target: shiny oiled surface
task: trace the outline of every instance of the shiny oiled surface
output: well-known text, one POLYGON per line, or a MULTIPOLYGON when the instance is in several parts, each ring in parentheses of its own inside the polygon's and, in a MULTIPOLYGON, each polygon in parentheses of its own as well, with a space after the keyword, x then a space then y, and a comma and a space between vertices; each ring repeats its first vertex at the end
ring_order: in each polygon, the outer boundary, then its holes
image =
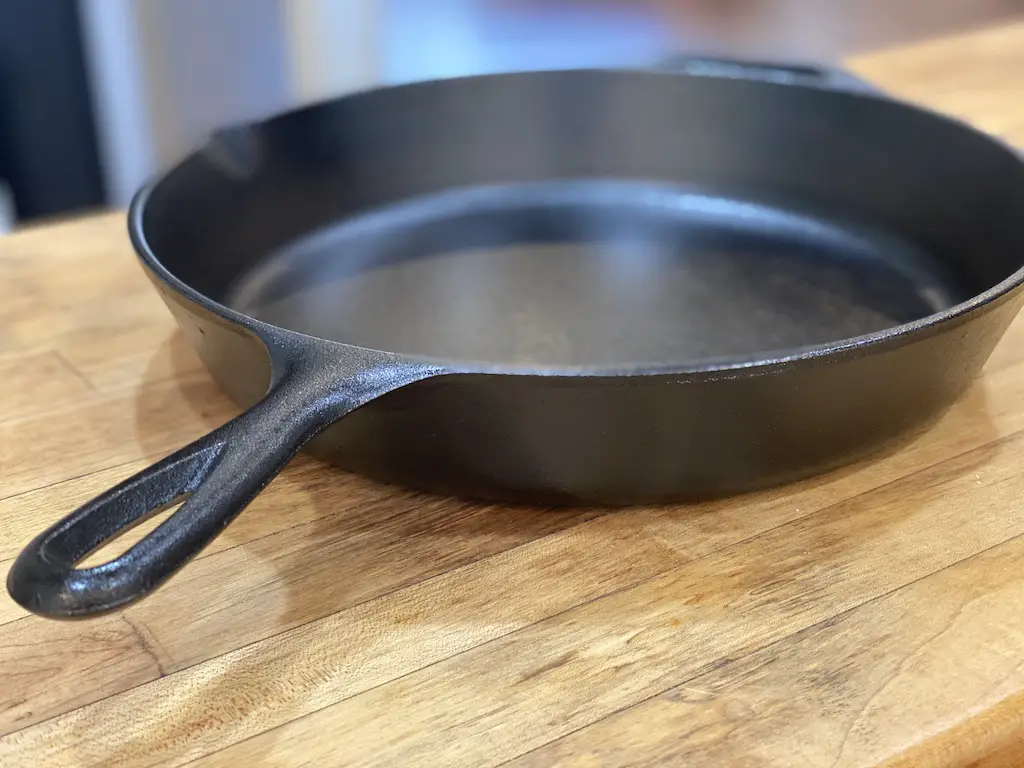
POLYGON ((533 366, 586 365, 624 366, 678 363, 737 356, 754 358, 879 331, 941 311, 969 298, 973 291, 938 259, 901 237, 738 200, 694 194, 652 183, 599 182, 556 182, 444 193, 387 211, 389 227, 372 226, 374 215, 339 223, 271 255, 236 281, 225 303, 253 317, 306 334, 410 355, 533 366), (534 237, 517 241, 525 229, 534 237))
MULTIPOLYGON (((936 427, 899 450, 830 476, 752 496, 692 506, 623 510, 533 510, 475 505, 384 488, 305 459, 298 460, 192 565, 148 601, 105 619, 57 624, 27 616, 0 595, 0 766, 155 765, 509 765, 1008 766, 1024 751, 1024 523, 1018 509, 1024 490, 1024 317, 1010 329, 977 385, 936 427)), ((34 229, 0 241, 0 573, 30 535, 90 496, 228 418, 234 409, 210 382, 136 265, 118 214, 34 229)), ((897 93, 972 119, 982 127, 1024 144, 1024 23, 858 59, 854 68, 897 93)))

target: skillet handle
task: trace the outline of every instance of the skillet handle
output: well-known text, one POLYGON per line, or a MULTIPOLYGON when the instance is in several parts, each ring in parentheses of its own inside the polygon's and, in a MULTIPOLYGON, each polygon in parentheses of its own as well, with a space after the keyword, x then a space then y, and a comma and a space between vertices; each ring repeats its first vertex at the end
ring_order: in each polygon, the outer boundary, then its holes
POLYGON ((288 372, 259 403, 229 422, 95 498, 35 538, 20 554, 8 574, 8 590, 15 601, 30 611, 51 618, 81 618, 113 611, 151 593, 214 539, 282 469, 307 440, 324 427, 363 404, 387 392, 439 372, 423 366, 407 365, 367 353, 356 367, 347 359, 338 370, 313 366, 288 372), (74 567, 95 550, 149 516, 183 499, 184 503, 173 515, 115 560, 81 570, 74 567))
POLYGON ((880 95, 881 91, 875 86, 846 70, 816 63, 792 61, 776 61, 723 56, 692 54, 677 54, 662 61, 656 68, 684 74, 752 80, 814 87, 831 90, 880 95))

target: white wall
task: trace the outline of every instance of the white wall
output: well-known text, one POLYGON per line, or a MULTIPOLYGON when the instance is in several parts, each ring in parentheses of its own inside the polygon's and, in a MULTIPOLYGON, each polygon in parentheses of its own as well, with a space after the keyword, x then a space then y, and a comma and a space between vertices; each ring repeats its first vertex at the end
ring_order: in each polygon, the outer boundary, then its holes
POLYGON ((0 178, 0 236, 10 231, 14 225, 14 209, 12 196, 8 187, 4 181, 0 178))
MULTIPOLYGON (((378 80, 380 73, 378 33, 381 3, 377 0, 282 0, 290 72, 289 76, 293 94, 298 103, 314 102, 370 86, 378 80)), ((430 0, 415 0, 422 3, 430 0)))
POLYGON ((172 163, 206 138, 213 129, 226 124, 257 119, 288 107, 294 100, 288 72, 288 55, 280 0, 139 0, 143 9, 143 38, 151 54, 149 64, 153 129, 158 137, 158 159, 162 165, 172 163))
POLYGON ((79 0, 105 180, 114 205, 123 206, 148 177, 174 163, 218 126, 259 118, 298 105, 366 87, 377 79, 376 0, 79 0))
POLYGON ((146 63, 140 44, 140 25, 135 0, 78 0, 84 36, 84 52, 91 85, 100 155, 106 187, 115 205, 124 205, 136 189, 156 166, 157 158, 148 102, 146 63))

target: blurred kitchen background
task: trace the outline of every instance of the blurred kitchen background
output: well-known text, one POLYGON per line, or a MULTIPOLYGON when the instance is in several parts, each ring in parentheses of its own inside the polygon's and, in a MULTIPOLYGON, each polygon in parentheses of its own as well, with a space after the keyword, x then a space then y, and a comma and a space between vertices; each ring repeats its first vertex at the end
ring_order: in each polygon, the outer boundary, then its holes
POLYGON ((146 178, 188 150, 215 126, 253 118, 375 84, 503 70, 603 65, 639 66, 680 50, 836 60, 849 54, 995 22, 1024 12, 1024 0, 0 0, 0 232, 15 224, 124 204, 146 178))

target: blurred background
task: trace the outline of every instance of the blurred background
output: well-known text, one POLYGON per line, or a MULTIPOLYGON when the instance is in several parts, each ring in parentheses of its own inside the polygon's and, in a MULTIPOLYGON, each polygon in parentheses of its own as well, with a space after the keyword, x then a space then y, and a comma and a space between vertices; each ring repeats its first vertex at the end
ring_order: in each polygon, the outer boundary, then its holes
POLYGON ((987 24, 1024 12, 1024 0, 0 0, 0 232, 17 224, 124 204, 148 176, 175 161, 216 126, 257 117, 376 84, 504 70, 612 65, 639 66, 680 50, 836 60, 849 54, 987 24))

